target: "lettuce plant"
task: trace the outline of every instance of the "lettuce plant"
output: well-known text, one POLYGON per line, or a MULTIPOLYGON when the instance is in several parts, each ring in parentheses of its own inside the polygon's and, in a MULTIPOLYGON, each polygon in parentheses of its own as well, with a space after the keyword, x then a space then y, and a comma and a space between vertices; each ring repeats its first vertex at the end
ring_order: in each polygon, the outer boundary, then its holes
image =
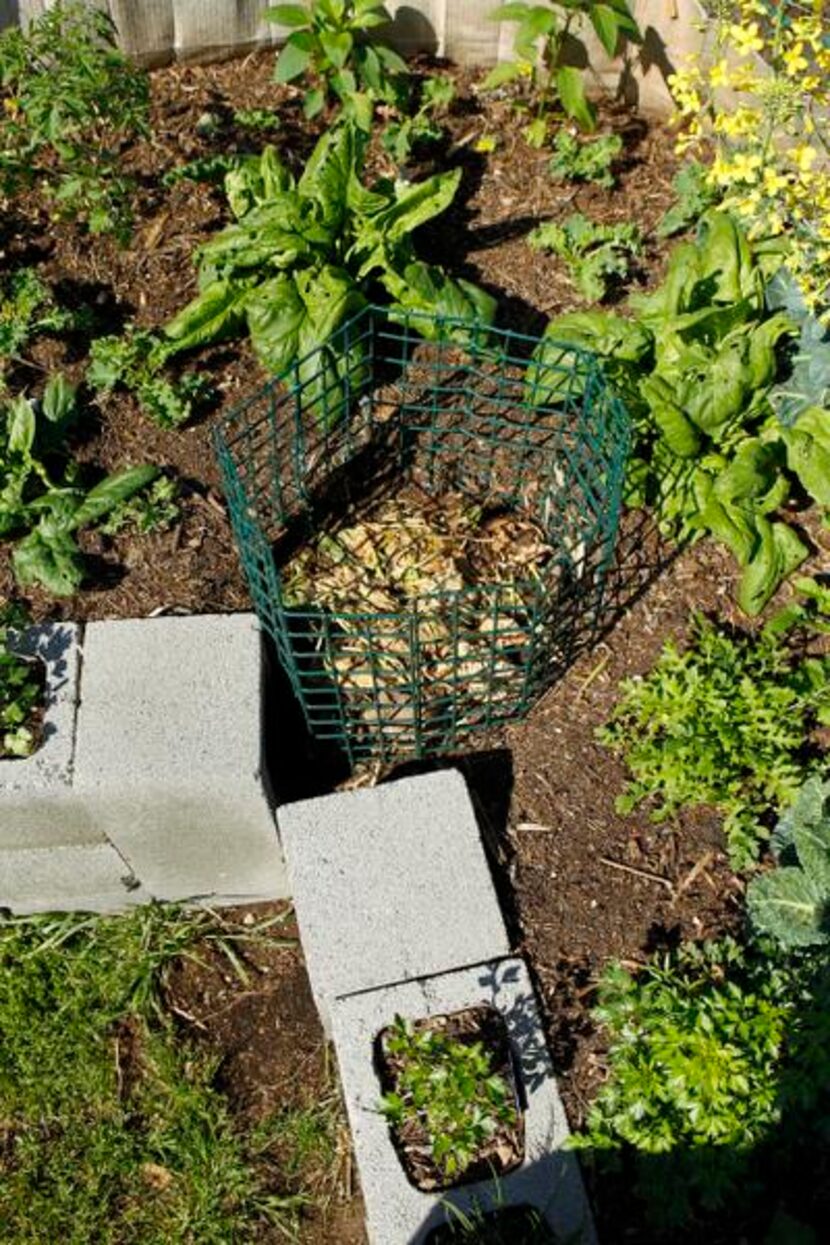
MULTIPOLYGON (((495 311, 495 301, 483 290, 417 258, 411 236, 416 228, 449 208, 458 189, 460 170, 437 174, 420 183, 382 179, 369 188, 360 181, 366 141, 348 122, 329 130, 318 142, 300 177, 295 180, 272 148, 241 161, 225 178, 226 193, 236 221, 201 247, 198 257, 200 294, 164 327, 170 355, 248 332, 260 362, 275 375, 296 364, 310 406, 324 402, 327 411, 340 405, 332 394, 360 373, 362 357, 357 345, 344 357, 329 344, 334 333, 371 298, 390 297, 389 316, 425 311, 457 321, 491 322, 495 311)), ((425 336, 451 332, 464 338, 464 326, 443 326, 424 319, 415 325, 425 336)))
POLYGON ((562 223, 548 221, 537 227, 528 237, 528 244, 534 249, 551 250, 565 262, 572 282, 587 301, 600 302, 605 296, 612 278, 624 279, 629 273, 633 259, 641 253, 642 245, 639 227, 629 222, 610 224, 595 223, 579 212, 571 215, 562 223))

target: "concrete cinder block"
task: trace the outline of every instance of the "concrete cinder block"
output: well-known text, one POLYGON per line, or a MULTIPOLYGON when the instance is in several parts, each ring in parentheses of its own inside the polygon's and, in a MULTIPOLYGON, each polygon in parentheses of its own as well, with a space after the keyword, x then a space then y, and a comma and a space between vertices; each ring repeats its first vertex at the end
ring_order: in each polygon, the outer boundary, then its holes
POLYGON ((93 622, 85 627, 84 668, 74 770, 74 790, 152 896, 163 900, 211 896, 221 899, 286 898, 287 884, 263 762, 263 660, 260 634, 253 614, 239 614, 93 622))
POLYGON ((522 959, 512 958, 341 998, 333 1001, 333 1034, 360 1175, 371 1245, 421 1245, 433 1230, 451 1219, 448 1204, 467 1214, 476 1208, 484 1212, 507 1206, 533 1206, 545 1217, 560 1240, 582 1245, 595 1245, 596 1237, 576 1155, 562 1149, 569 1130, 555 1081, 531 981, 522 959), (492 1182, 478 1182, 439 1193, 426 1193, 410 1185, 390 1138, 387 1122, 377 1109, 381 1090, 372 1052, 376 1035, 398 1014, 412 1020, 462 1009, 482 1003, 489 1003, 503 1013, 520 1073, 525 1100, 526 1151, 524 1165, 492 1182))
POLYGON ((34 626, 15 638, 13 646, 22 655, 38 659, 45 667, 45 697, 42 744, 30 757, 0 760, 0 850, 22 848, 46 848, 52 846, 103 842, 104 836, 89 814, 73 796, 72 787, 80 663, 79 628, 70 622, 34 626))
POLYGON ((466 785, 458 771, 446 770, 361 790, 350 791, 279 807, 278 818, 312 987, 324 1025, 328 1026, 333 998, 509 954, 507 936, 466 785))
POLYGON ((151 898, 136 882, 125 863, 111 845, 104 843, 0 851, 0 907, 21 914, 60 910, 75 911, 116 912, 151 898))

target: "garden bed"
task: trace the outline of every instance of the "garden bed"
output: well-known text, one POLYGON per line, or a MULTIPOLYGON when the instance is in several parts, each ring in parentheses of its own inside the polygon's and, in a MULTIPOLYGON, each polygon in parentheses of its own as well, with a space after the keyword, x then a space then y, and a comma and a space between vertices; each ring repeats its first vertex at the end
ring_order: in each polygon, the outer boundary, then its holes
MULTIPOLYGON (((624 767, 593 735, 611 713, 621 677, 649 670, 667 638, 685 636, 691 609, 746 625, 733 605, 738 577, 731 557, 709 542, 675 555, 640 513, 625 517, 611 594, 613 626, 521 722, 486 741, 493 751, 463 761, 503 883, 503 898, 535 975, 571 1125, 578 1128, 604 1075, 604 1043, 591 1013, 599 973, 611 958, 635 969, 656 951, 742 929, 744 884, 729 864, 716 811, 682 812, 668 825, 651 825, 646 811, 622 817, 613 806, 624 784, 624 767)), ((280 124, 271 137, 288 163, 298 168, 312 147, 316 127, 303 121, 297 91, 271 85, 272 52, 217 66, 160 70, 152 76, 154 138, 126 153, 142 185, 135 238, 126 251, 105 239, 90 239, 26 203, 4 229, 5 264, 33 264, 69 306, 91 303, 102 315, 98 332, 117 332, 127 319, 153 327, 175 314, 195 291, 192 250, 227 221, 221 194, 190 182, 163 189, 161 176, 184 161, 231 149, 257 151, 263 140, 233 122, 235 108, 277 108, 280 124), (216 120, 212 128, 197 124, 208 112, 216 120)), ((668 246, 652 232, 673 198, 670 182, 677 165, 666 129, 607 107, 601 120, 625 140, 618 189, 557 184, 545 172, 550 153, 532 151, 520 137, 521 123, 503 102, 474 95, 472 75, 449 70, 461 89, 438 168, 461 167, 463 187, 448 214, 423 230, 424 253, 499 296, 501 326, 537 336, 549 317, 581 305, 558 260, 528 249, 526 235, 541 222, 581 211, 607 222, 638 221, 647 238, 633 284, 651 289, 662 274, 668 246), (476 150, 480 139, 496 141, 492 152, 476 150)), ((179 431, 150 424, 129 393, 100 397, 97 420, 73 445, 79 459, 112 471, 139 460, 157 463, 184 481, 181 515, 170 530, 149 536, 81 534, 89 575, 83 593, 59 602, 34 588, 26 592, 34 618, 135 617, 163 611, 217 612, 247 609, 249 602, 221 495, 208 434, 217 415, 259 390, 266 378, 247 343, 210 348, 197 361, 218 392, 214 407, 179 431)), ((301 1098, 307 1085, 319 1083, 320 1049, 312 1011, 294 970, 275 972, 265 1001, 211 966, 183 962, 171 976, 168 1003, 180 1022, 221 1056, 220 1082, 241 1114, 255 1119, 288 1075, 301 1098)), ((42 336, 27 350, 12 379, 37 394, 43 371, 59 369, 79 381, 84 369, 84 340, 42 336)), ((624 1184, 605 1179, 590 1189, 604 1242, 647 1240, 624 1184)), ((300 739, 289 741, 302 765, 283 762, 281 799, 327 790, 336 777, 300 739)), ((312 1226, 309 1242, 362 1240, 354 1205, 332 1229, 312 1226)), ((830 537, 816 522, 811 529, 815 550, 804 572, 827 568, 830 537)), ((11 596, 14 582, 6 550, 0 551, 0 596, 11 596)), ((734 1243, 736 1227, 724 1217, 719 1242, 734 1243)))

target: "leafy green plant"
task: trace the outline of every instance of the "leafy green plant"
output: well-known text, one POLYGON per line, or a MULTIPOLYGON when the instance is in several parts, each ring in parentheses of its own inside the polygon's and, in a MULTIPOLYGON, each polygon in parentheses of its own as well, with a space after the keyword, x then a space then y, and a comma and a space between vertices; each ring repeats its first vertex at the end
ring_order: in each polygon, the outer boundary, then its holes
POLYGON ((607 225, 594 223, 579 212, 568 217, 563 223, 545 222, 528 235, 528 244, 534 249, 552 251, 566 263, 571 279, 586 299, 597 303, 605 297, 612 278, 624 279, 630 272, 632 260, 642 252, 642 242, 639 227, 628 222, 607 225))
POLYGON ((112 509, 107 519, 98 526, 103 534, 113 536, 129 528, 143 535, 166 531, 179 521, 182 512, 178 503, 179 493, 179 483, 170 476, 160 475, 145 487, 112 509))
POLYGON ((594 1018, 604 1029, 609 1040, 608 1075, 590 1108, 585 1131, 572 1137, 571 1147, 600 1153, 630 1147, 637 1153, 641 1192, 649 1199, 653 1217, 688 1227, 697 1205, 715 1209, 742 1195, 752 1149, 768 1139, 781 1118, 781 1094, 778 1074, 787 1038, 791 1036, 798 998, 789 975, 764 956, 752 959, 731 940, 699 946, 689 944, 634 976, 617 964, 607 966, 600 981, 594 1018))
POLYGON ((381 134, 382 144, 399 166, 405 165, 416 147, 440 141, 444 132, 438 118, 452 104, 456 93, 454 85, 450 78, 430 77, 420 85, 420 100, 417 110, 410 116, 403 115, 389 121, 381 134))
POLYGON ((754 928, 775 938, 785 948, 825 945, 830 941, 830 780, 814 774, 800 789, 794 801, 779 820, 773 834, 773 846, 780 863, 779 867, 752 879, 747 890, 747 909, 754 928))
MULTIPOLYGON (((495 312, 494 300, 480 288, 417 259, 411 237, 414 229, 446 210, 457 192, 461 170, 438 174, 418 184, 381 179, 369 190, 360 179, 365 153, 365 137, 350 124, 341 124, 322 135, 298 180, 292 176, 271 147, 260 156, 243 159, 225 179, 226 194, 237 221, 210 240, 198 252, 200 294, 165 327, 169 353, 193 349, 247 331, 260 362, 274 374, 296 364, 310 406, 316 406, 324 419, 340 413, 346 382, 360 378, 363 361, 362 347, 355 343, 346 354, 330 349, 330 338, 350 316, 383 291, 392 299, 389 315, 428 312, 461 320, 489 323, 495 312)), ((465 335, 464 327, 434 326, 426 320, 415 325, 420 332, 465 335)))
POLYGON ((206 401, 212 389, 205 378, 194 373, 186 374, 174 381, 161 373, 172 352, 169 343, 153 332, 130 326, 122 336, 112 335, 95 339, 91 344, 86 379, 91 388, 99 392, 109 393, 120 387, 133 392, 142 406, 161 427, 176 427, 187 421, 197 407, 206 401))
POLYGON ((10 361, 19 360, 22 351, 31 339, 41 333, 58 333, 90 326, 90 318, 86 312, 74 312, 59 305, 52 290, 33 268, 21 267, 0 280, 0 384, 4 383, 1 372, 10 361))
POLYGON ((249 109, 238 109, 234 111, 233 117, 234 123, 256 133, 269 132, 279 129, 281 123, 278 115, 271 109, 251 108, 249 109))
POLYGON ((612 166, 622 150, 622 139, 616 134, 603 135, 591 140, 581 140, 564 128, 556 133, 553 147, 554 153, 548 165, 548 171, 555 180, 574 182, 587 181, 610 189, 616 184, 612 166))
POLYGON ((764 629, 767 634, 784 635, 797 629, 824 634, 830 634, 830 586, 808 576, 796 578, 793 582, 793 586, 798 596, 779 609, 765 625, 764 629))
POLYGON ((707 210, 714 206, 718 198, 717 192, 712 188, 707 179, 708 168, 697 160, 689 160, 678 170, 673 179, 672 184, 676 197, 676 202, 667 210, 657 227, 657 237, 667 238, 691 228, 707 210))
POLYGON ((552 5, 515 2, 501 5, 488 15, 490 20, 517 23, 514 41, 515 59, 501 62, 492 69, 482 84, 485 90, 520 81, 528 83, 535 96, 526 106, 535 108, 536 115, 525 134, 532 145, 542 147, 546 138, 548 114, 555 102, 585 130, 594 130, 596 123, 596 109, 586 96, 582 71, 564 60, 564 50, 575 29, 587 18, 606 52, 613 56, 622 37, 633 42, 641 42, 640 32, 625 0, 610 0, 606 3, 594 3, 590 0, 562 0, 552 5))
POLYGON ((434 1163, 449 1177, 459 1177, 478 1156, 483 1146, 497 1131, 500 1125, 516 1122, 516 1108, 510 1085, 492 1066, 492 1059, 480 1041, 465 1042, 433 1028, 417 1027, 397 1015, 385 1040, 386 1049, 399 1065, 394 1091, 384 1094, 379 1107, 393 1128, 400 1129, 409 1121, 417 1121, 426 1130, 434 1163))
POLYGON ((561 389, 561 372, 544 372, 546 350, 562 355, 561 343, 571 343, 602 355, 634 419, 634 445, 627 476, 627 502, 654 507, 664 533, 682 541, 708 532, 731 549, 743 572, 737 600, 747 614, 759 614, 783 580, 803 561, 809 551, 792 525, 778 516, 797 482, 822 506, 828 505, 827 465, 830 448, 830 412, 817 406, 807 406, 788 429, 775 414, 770 397, 775 382, 791 370, 779 344, 799 331, 789 310, 767 307, 764 293, 767 282, 781 264, 780 252, 752 249, 731 216, 712 210, 702 219, 696 240, 674 248, 665 281, 652 295, 631 297, 638 346, 635 359, 626 357, 633 331, 612 314, 599 312, 551 320, 535 358, 540 367, 531 371, 534 401, 555 400, 561 389))
POLYGON ((76 542, 76 532, 99 521, 119 504, 150 482, 158 474, 155 466, 137 466, 109 476, 88 490, 81 482, 77 464, 65 460, 64 435, 76 416, 76 391, 61 376, 51 378, 39 402, 20 395, 6 402, 0 411, 0 538, 17 540, 11 556, 16 579, 24 586, 40 584, 53 595, 69 595, 79 588, 83 575, 83 558, 76 542), (44 463, 54 458, 63 463, 60 476, 54 478, 44 463))
POLYGON ((310 75, 314 84, 306 92, 303 103, 305 115, 311 119, 321 112, 333 96, 340 101, 348 115, 365 131, 371 128, 373 101, 379 99, 394 104, 401 100, 402 78, 409 71, 400 56, 369 32, 392 21, 380 0, 309 0, 307 5, 297 3, 279 4, 265 11, 265 18, 292 29, 278 57, 274 77, 277 83, 291 82, 304 75, 310 75))
POLYGON ((41 699, 42 687, 35 665, 15 651, 10 632, 24 626, 28 620, 20 608, 10 604, 0 607, 0 756, 26 757, 33 750, 35 739, 30 724, 33 711, 41 699))
POLYGON ((736 868, 746 868, 756 861, 759 842, 770 835, 764 823, 788 805, 817 763, 804 749, 814 723, 830 723, 830 657, 798 657, 774 635, 733 636, 696 616, 687 650, 681 653, 672 641, 666 643, 658 661, 646 676, 623 681, 621 695, 609 722, 598 731, 598 739, 623 757, 634 778, 617 802, 620 812, 629 813, 646 799, 656 801, 652 819, 661 821, 684 806, 707 804, 722 810, 730 857, 736 868))
POLYGON ((22 28, 10 27, 0 34, 0 151, 0 182, 7 197, 30 185, 48 194, 55 214, 84 220, 92 233, 111 231, 125 241, 131 233, 130 203, 135 184, 121 168, 121 147, 124 142, 148 134, 149 94, 147 74, 133 66, 116 47, 114 24, 104 12, 83 3, 60 0, 22 28))

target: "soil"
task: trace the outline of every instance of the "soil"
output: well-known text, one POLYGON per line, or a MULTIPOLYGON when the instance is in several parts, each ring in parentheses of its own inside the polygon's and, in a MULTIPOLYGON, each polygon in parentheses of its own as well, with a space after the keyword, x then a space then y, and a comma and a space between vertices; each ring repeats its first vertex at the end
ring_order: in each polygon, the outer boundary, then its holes
MULTIPOLYGON (((524 1158, 524 1125, 516 1067, 511 1054, 509 1039, 504 1019, 494 1008, 486 1005, 414 1022, 413 1033, 440 1034, 451 1042, 468 1046, 480 1043, 489 1059, 488 1075, 501 1077, 512 1090, 514 1113, 512 1121, 500 1121, 494 1131, 463 1171, 451 1176, 434 1160, 429 1135, 418 1114, 391 1128, 392 1140, 410 1184, 422 1190, 435 1191, 452 1188, 481 1179, 498 1178, 520 1165, 524 1158)), ((383 1093, 395 1093, 407 1100, 407 1092, 401 1089, 400 1078, 405 1068, 405 1057, 389 1050, 390 1029, 386 1028, 377 1035, 376 1056, 383 1093)))
MULTIPOLYGON (((596 743, 594 731, 608 716, 620 678, 649 669, 667 636, 683 639, 691 608, 733 618, 735 571, 729 556, 708 542, 678 553, 665 545, 642 514, 625 518, 602 638, 533 709, 526 719, 489 741, 489 751, 441 762, 460 766, 469 779, 515 945, 527 954, 536 979, 570 1122, 578 1127, 603 1074, 602 1041, 589 1014, 598 975, 609 958, 632 966, 683 938, 713 937, 740 926, 742 885, 726 861, 717 815, 710 809, 693 810, 668 825, 652 825, 646 811, 623 818, 613 807, 625 779, 621 765, 596 743)), ((218 191, 186 182, 162 190, 159 176, 186 160, 221 150, 256 150, 262 142, 233 123, 235 108, 277 108, 280 124, 273 141, 296 168, 308 153, 316 133, 302 118, 298 91, 271 84, 272 52, 214 66, 168 68, 152 74, 154 136, 127 155, 142 185, 134 243, 124 251, 106 239, 91 239, 30 202, 4 223, 3 264, 34 263, 68 305, 90 303, 100 312, 97 333, 116 332, 130 319, 155 327, 183 306, 196 290, 192 250, 227 220, 218 191), (200 137, 195 122, 207 110, 220 118, 218 135, 200 137)), ((558 184, 546 174, 546 154, 528 149, 508 103, 475 95, 470 74, 456 73, 460 91, 438 166, 462 168, 462 189, 450 212, 422 232, 421 252, 498 295, 501 325, 536 336, 548 317, 581 305, 558 259, 528 249, 525 235, 542 221, 582 211, 601 221, 637 220, 646 235, 645 258, 633 284, 651 288, 662 275, 668 248, 652 231, 669 203, 675 163, 668 132, 610 104, 602 110, 602 130, 620 132, 626 144, 616 191, 558 184), (479 154, 474 142, 485 135, 498 138, 494 154, 479 154)), ((73 452, 102 471, 150 460, 183 480, 182 518, 173 530, 148 537, 82 535, 90 572, 83 593, 60 602, 33 590, 26 599, 35 618, 93 618, 250 609, 250 603, 231 537, 210 443, 213 421, 267 380, 247 343, 206 350, 190 365, 209 375, 219 395, 213 409, 179 431, 164 431, 146 420, 129 394, 102 397, 73 452)), ((245 988, 212 952, 201 965, 184 961, 170 980, 169 1005, 182 1025, 221 1055, 220 1079, 240 1119, 255 1119, 274 1105, 315 1100, 330 1090, 324 1045, 297 947, 252 952, 252 984, 245 988)), ((304 1239, 317 1245, 356 1245, 364 1239, 358 1198, 351 1196, 346 1133, 327 1214, 310 1222, 304 1239)), ((286 744, 275 778, 282 799, 330 789, 336 772, 301 734, 281 728, 286 744)), ((47 368, 81 379, 86 342, 45 338, 32 345, 12 380, 37 393, 47 368)), ((603 1241, 644 1241, 607 1189, 591 1189, 603 1241)), ((813 532, 815 555, 807 570, 829 565, 830 532, 813 532)), ((0 549, 0 598, 14 594, 7 545, 0 549)))

